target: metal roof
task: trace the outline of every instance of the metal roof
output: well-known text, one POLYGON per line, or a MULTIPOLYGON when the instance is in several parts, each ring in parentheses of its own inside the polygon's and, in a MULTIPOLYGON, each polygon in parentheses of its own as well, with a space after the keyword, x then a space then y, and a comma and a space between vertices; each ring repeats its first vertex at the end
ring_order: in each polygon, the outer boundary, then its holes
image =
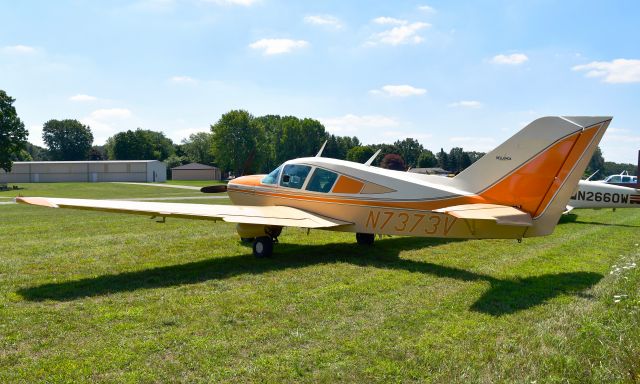
POLYGON ((187 164, 172 168, 170 169, 175 170, 203 170, 218 169, 215 167, 206 165, 198 163, 189 163, 191 164, 187 164))
POLYGON ((113 160, 95 161, 86 160, 82 161, 31 161, 13 162, 14 165, 19 164, 99 164, 120 163, 140 163, 161 162, 158 160, 113 160))

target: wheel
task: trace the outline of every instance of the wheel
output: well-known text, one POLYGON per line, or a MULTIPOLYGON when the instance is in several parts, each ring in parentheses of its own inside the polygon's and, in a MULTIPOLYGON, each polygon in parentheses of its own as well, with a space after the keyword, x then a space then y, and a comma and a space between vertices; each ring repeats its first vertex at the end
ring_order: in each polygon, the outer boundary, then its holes
POLYGON ((253 245, 253 253, 255 257, 260 258, 271 257, 273 250, 273 241, 271 237, 263 236, 262 237, 258 237, 254 240, 253 245))
POLYGON ((375 237, 375 235, 374 234, 360 233, 356 233, 356 239, 358 244, 361 245, 365 245, 369 246, 373 245, 375 237))

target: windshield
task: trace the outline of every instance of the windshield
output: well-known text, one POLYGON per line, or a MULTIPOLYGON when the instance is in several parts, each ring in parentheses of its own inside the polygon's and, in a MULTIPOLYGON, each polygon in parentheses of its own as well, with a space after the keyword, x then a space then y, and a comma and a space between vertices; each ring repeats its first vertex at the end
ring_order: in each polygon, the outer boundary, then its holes
POLYGON ((282 166, 280 166, 274 170, 266 176, 260 181, 264 184, 277 184, 278 179, 282 166))

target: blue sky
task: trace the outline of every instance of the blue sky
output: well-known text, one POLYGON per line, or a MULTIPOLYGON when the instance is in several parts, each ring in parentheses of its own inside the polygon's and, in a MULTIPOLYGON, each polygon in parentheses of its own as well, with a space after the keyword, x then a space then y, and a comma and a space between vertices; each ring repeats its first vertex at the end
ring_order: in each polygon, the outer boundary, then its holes
POLYGON ((640 2, 538 1, 493 1, 471 2, 433 1, 336 1, 230 0, 50 1, 0 1, 0 88, 17 99, 15 106, 30 132, 30 141, 41 145, 41 124, 50 119, 75 118, 90 126, 99 145, 117 131, 139 127, 161 131, 178 143, 192 132, 207 130, 222 114, 232 109, 245 109, 257 116, 267 113, 319 119, 332 134, 357 136, 365 143, 378 143, 413 137, 433 151, 459 146, 469 150, 488 151, 537 117, 548 115, 614 115, 614 120, 601 145, 607 160, 635 163, 640 143, 640 2))

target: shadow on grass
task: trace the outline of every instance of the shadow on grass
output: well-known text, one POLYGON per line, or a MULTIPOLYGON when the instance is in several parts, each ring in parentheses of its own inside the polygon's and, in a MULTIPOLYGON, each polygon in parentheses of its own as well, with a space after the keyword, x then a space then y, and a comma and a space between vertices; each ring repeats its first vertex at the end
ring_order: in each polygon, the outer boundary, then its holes
POLYGON ((601 222, 586 221, 578 220, 579 215, 572 213, 567 214, 563 214, 560 218, 558 224, 564 224, 571 223, 587 225, 611 226, 616 227, 639 228, 640 226, 636 225, 626 224, 620 224, 601 222))
POLYGON ((605 223, 601 222, 583 221, 577 220, 573 223, 578 224, 594 225, 603 226, 622 227, 631 228, 640 228, 638 225, 625 224, 605 223))
POLYGON ((277 256, 271 259, 256 259, 251 255, 222 257, 182 264, 101 276, 65 282, 45 284, 18 290, 18 294, 30 301, 57 300, 66 301, 80 298, 146 289, 184 285, 219 279, 225 279, 244 274, 257 274, 280 270, 305 267, 318 264, 337 263, 348 263, 360 266, 410 271, 467 282, 476 281, 490 282, 491 287, 469 308, 474 311, 497 316, 513 313, 541 304, 550 299, 563 294, 577 294, 597 283, 603 276, 597 273, 579 272, 551 274, 512 280, 502 279, 457 268, 426 262, 408 260, 399 258, 400 251, 433 247, 460 240, 417 238, 392 238, 378 241, 374 247, 363 247, 348 243, 337 243, 312 246, 281 243, 276 246, 277 256))

